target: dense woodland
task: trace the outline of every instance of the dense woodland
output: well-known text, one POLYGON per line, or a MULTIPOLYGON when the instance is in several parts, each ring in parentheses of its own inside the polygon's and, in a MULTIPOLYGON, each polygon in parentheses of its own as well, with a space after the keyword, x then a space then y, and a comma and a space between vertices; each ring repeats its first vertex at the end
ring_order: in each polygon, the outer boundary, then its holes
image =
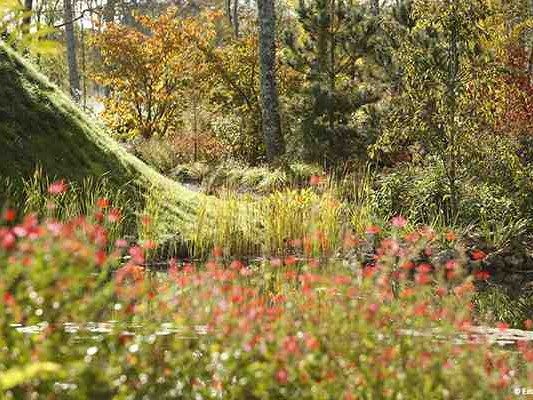
POLYGON ((533 148, 533 2, 529 0, 62 0, 0 0, 0 399, 98 399, 505 399, 533 392, 533 148))

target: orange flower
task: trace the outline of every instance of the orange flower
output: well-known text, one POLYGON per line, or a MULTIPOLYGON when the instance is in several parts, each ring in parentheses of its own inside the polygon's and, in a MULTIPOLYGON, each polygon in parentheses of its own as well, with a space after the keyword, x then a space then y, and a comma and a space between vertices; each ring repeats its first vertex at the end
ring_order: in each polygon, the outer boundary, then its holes
POLYGON ((475 261, 479 261, 485 259, 487 256, 487 254, 481 250, 477 249, 471 253, 471 259, 475 261))
POLYGON ((97 201, 97 206, 99 209, 103 209, 107 208, 110 204, 110 201, 106 198, 99 198, 97 201))
POLYGON ((369 226, 366 230, 366 233, 369 234, 378 234, 381 230, 378 226, 374 225, 371 225, 373 226, 369 226))
POLYGON ((451 241, 452 241, 456 240, 456 236, 454 232, 452 231, 448 231, 446 234, 446 240, 451 241))

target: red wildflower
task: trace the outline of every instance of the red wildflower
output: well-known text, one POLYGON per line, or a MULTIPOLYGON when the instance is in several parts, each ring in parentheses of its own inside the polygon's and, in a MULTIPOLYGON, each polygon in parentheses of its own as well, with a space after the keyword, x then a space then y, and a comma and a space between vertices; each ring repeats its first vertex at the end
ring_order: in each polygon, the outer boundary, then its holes
POLYGON ((287 256, 284 261, 285 265, 290 266, 295 265, 297 261, 297 259, 293 256, 287 256))
POLYGON ((407 221, 403 216, 399 215, 394 217, 393 217, 391 222, 393 226, 397 227, 398 228, 402 228, 406 226, 407 222, 407 221))
POLYGON ((305 343, 308 350, 315 350, 319 348, 319 343, 317 339, 311 336, 310 336, 306 338, 305 343))
POLYGON ((371 314, 376 314, 379 309, 379 305, 374 303, 373 303, 368 306, 368 309, 371 314))
POLYGON ((433 268, 430 264, 426 263, 421 263, 417 268, 418 272, 423 273, 428 273, 432 271, 433 269, 433 268))
POLYGON ((16 216, 16 212, 12 209, 7 209, 4 214, 4 220, 7 222, 12 222, 15 220, 16 216))
POLYGON ((109 199, 105 198, 99 198, 97 201, 97 207, 100 209, 104 209, 108 207, 109 207, 110 203, 109 199))
POLYGON ((14 234, 10 232, 8 232, 2 237, 1 242, 2 247, 6 250, 9 250, 13 248, 16 242, 16 238, 14 234))
POLYGON ((97 252, 95 256, 95 261, 97 266, 102 266, 106 262, 107 258, 105 251, 101 250, 97 252))
POLYGON ((488 255, 484 252, 478 249, 475 249, 471 254, 471 259, 475 261, 479 261, 485 259, 487 256, 488 255))
POLYGON ((366 233, 369 234, 378 234, 381 230, 378 226, 374 225, 371 225, 373 226, 369 226, 366 230, 366 233))
POLYGON ((525 329, 530 330, 533 328, 533 320, 529 319, 528 319, 524 321, 524 325, 525 329))
POLYGON ((48 189, 48 192, 53 195, 64 193, 67 191, 67 185, 64 180, 60 180, 51 184, 48 189))
POLYGON ((283 368, 282 368, 278 370, 275 375, 275 378, 278 383, 283 385, 287 383, 288 381, 288 372, 283 368))
POLYGON ((413 243, 417 242, 420 238, 420 234, 419 233, 415 231, 416 232, 412 232, 404 236, 405 240, 413 243))
POLYGON ((11 306, 15 305, 15 300, 13 296, 8 292, 5 292, 3 295, 3 300, 6 305, 11 306))
POLYGON ((490 278, 490 273, 487 271, 481 270, 479 270, 475 272, 474 275, 477 280, 486 280, 490 278))
POLYGON ((102 223, 104 219, 104 214, 100 211, 99 211, 95 213, 95 218, 98 223, 102 223))
POLYGON ((426 273, 420 273, 416 276, 415 280, 417 284, 424 285, 429 284, 431 281, 431 277, 426 273))
POLYGON ((282 346, 284 351, 289 354, 294 354, 298 352, 299 350, 298 344, 297 340, 295 336, 289 336, 284 339, 282 346))
POLYGON ((446 240, 451 241, 452 241, 456 240, 456 236, 454 232, 452 231, 448 231, 446 234, 446 240))
POLYGON ((448 260, 445 267, 447 270, 452 271, 456 270, 458 267, 458 262, 455 260, 448 260))
POLYGON ((144 263, 144 256, 142 248, 138 246, 134 246, 129 249, 129 253, 134 263, 139 265, 144 263))
POLYGON ((411 270, 415 268, 415 266, 414 262, 410 261, 406 261, 400 265, 400 268, 403 270, 411 270))
POLYGON ((315 186, 319 185, 321 182, 322 178, 320 176, 316 175, 312 175, 310 178, 310 185, 315 186))
POLYGON ((233 260, 235 261, 232 261, 229 267, 231 269, 236 271, 240 271, 241 269, 245 268, 245 266, 242 262, 238 260, 233 260))
POLYGON ((215 246, 213 249, 212 253, 214 257, 222 257, 223 255, 223 251, 221 247, 215 246))
POLYGON ((500 331, 504 331, 508 329, 509 327, 509 325, 507 323, 501 322, 496 325, 497 327, 500 331))

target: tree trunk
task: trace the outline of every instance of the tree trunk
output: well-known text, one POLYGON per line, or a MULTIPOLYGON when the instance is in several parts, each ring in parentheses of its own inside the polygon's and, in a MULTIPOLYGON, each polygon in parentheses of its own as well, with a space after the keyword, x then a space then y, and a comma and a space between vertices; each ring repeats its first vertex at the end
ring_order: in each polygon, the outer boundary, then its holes
POLYGON ((31 18, 31 14, 33 7, 33 0, 24 0, 24 10, 25 14, 22 20, 22 30, 25 34, 30 32, 31 18))
POLYGON ((279 108, 279 102, 276 79, 276 18, 274 4, 274 0, 258 0, 258 6, 259 28, 259 51, 260 73, 260 94, 262 109, 262 124, 263 138, 266 149, 268 162, 273 162, 279 159, 284 152, 285 148, 283 136, 281 130, 281 122, 279 108))
MULTIPOLYGON (((527 70, 530 83, 533 83, 533 44, 530 44, 530 50, 528 60, 527 70)), ((533 0, 530 0, 530 5, 529 14, 532 15, 533 13, 533 0)))
POLYGON ((371 3, 372 9, 372 13, 374 16, 378 16, 380 13, 380 0, 372 0, 372 5, 371 3))
POLYGON ((80 81, 77 62, 75 37, 74 30, 72 0, 64 0, 64 11, 65 29, 67 53, 69 83, 70 93, 75 102, 79 102, 80 98, 80 81))
POLYGON ((238 13, 239 9, 238 4, 239 6, 239 0, 234 0, 233 7, 233 22, 234 34, 236 38, 238 38, 240 33, 239 22, 239 15, 238 13))

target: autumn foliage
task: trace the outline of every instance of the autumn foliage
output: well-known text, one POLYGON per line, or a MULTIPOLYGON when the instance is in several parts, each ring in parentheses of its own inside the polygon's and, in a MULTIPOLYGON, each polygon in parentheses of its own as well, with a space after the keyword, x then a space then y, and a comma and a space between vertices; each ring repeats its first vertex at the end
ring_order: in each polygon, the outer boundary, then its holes
POLYGON ((186 105, 184 94, 188 91, 193 90, 206 73, 203 56, 198 50, 198 41, 208 42, 213 39, 213 30, 205 29, 204 23, 210 22, 191 18, 179 19, 175 18, 175 9, 170 9, 167 13, 156 19, 145 16, 136 17, 141 29, 117 24, 109 24, 103 32, 94 38, 94 44, 101 50, 102 66, 94 73, 94 79, 111 90, 113 95, 105 98, 105 118, 111 127, 121 134, 130 137, 139 135, 147 139, 155 135, 163 136, 175 129, 181 112, 186 105))

